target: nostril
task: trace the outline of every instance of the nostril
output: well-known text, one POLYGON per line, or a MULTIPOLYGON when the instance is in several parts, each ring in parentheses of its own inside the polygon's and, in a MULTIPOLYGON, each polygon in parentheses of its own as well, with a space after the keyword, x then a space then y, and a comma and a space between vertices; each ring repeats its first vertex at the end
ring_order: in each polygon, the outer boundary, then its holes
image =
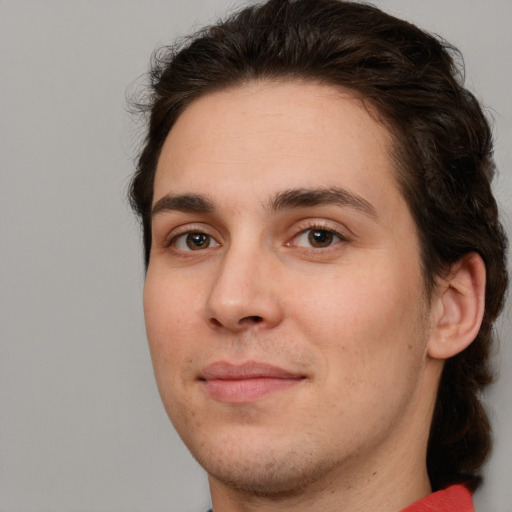
POLYGON ((263 321, 263 318, 260 316, 248 316, 241 319, 241 322, 248 322, 255 323, 259 323, 263 321))
POLYGON ((220 327, 222 324, 215 318, 210 318, 209 323, 214 327, 220 327))
MULTIPOLYGON (((263 322, 263 317, 255 315, 243 317, 236 322, 236 327, 233 324, 233 328, 238 328, 243 326, 247 326, 249 324, 257 324, 263 322)), ((229 323, 225 324, 221 321, 214 317, 211 317, 208 321, 211 328, 217 328, 225 326, 225 327, 229 327, 229 323)))

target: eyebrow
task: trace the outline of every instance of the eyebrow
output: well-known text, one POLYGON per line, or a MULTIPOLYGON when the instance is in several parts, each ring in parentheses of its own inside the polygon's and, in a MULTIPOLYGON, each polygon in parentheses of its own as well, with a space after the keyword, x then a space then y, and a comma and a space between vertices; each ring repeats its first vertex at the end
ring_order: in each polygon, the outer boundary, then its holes
MULTIPOLYGON (((276 194, 269 202, 267 208, 272 212, 332 204, 355 209, 374 219, 378 217, 375 207, 365 199, 343 188, 335 187, 319 188, 310 189, 302 188, 285 190, 276 194)), ((168 194, 156 202, 152 208, 151 214, 152 218, 163 212, 178 211, 189 213, 212 213, 215 209, 214 203, 206 196, 198 194, 184 194, 176 195, 168 194)))
POLYGON ((153 206, 151 212, 151 216, 153 217, 160 213, 170 211, 180 211, 188 213, 210 213, 214 211, 214 206, 212 201, 205 196, 197 194, 184 194, 176 195, 168 194, 157 201, 153 206))
POLYGON ((269 209, 273 212, 291 209, 312 207, 322 205, 331 204, 345 207, 349 207, 359 211, 374 219, 378 217, 375 207, 364 198, 343 188, 335 187, 323 188, 307 189, 303 188, 286 190, 277 194, 269 203, 269 209))

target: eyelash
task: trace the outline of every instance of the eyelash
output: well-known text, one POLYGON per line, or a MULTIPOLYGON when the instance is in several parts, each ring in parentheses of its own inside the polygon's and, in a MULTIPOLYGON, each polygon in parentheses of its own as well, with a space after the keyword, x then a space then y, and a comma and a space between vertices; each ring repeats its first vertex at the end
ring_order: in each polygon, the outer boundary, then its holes
MULTIPOLYGON (((187 229, 172 236, 165 243, 166 247, 172 247, 176 248, 177 242, 182 238, 184 238, 186 244, 186 238, 191 235, 203 235, 208 238, 209 242, 206 248, 210 248, 212 245, 212 241, 216 243, 218 247, 221 245, 216 239, 215 237, 209 234, 205 231, 204 226, 193 226, 188 225, 187 229)), ((176 252, 180 253, 187 252, 196 252, 192 249, 188 250, 184 249, 176 249, 176 252)))
POLYGON ((291 241, 286 243, 285 245, 291 247, 299 247, 309 252, 309 253, 316 252, 324 252, 334 246, 342 242, 346 242, 348 241, 347 237, 342 234, 331 227, 325 225, 325 224, 318 223, 316 224, 308 225, 305 229, 300 230, 298 234, 292 237, 291 241), (316 232, 314 231, 319 231, 324 232, 338 239, 337 241, 332 241, 324 247, 304 246, 300 246, 296 244, 296 241, 302 236, 308 233, 316 232))
MULTIPOLYGON (((298 247, 310 253, 324 252, 328 250, 339 243, 348 241, 347 237, 330 227, 320 223, 315 223, 303 228, 284 245, 288 247, 298 247), (296 242, 301 236, 316 231, 324 232, 333 238, 325 247, 319 247, 298 245, 296 242)), ((186 230, 173 236, 166 242, 166 247, 173 247, 178 254, 188 253, 205 250, 205 249, 218 247, 222 245, 215 237, 205 232, 204 228, 198 225, 196 230, 193 225, 186 230), (208 245, 204 248, 199 247, 195 250, 193 249, 177 248, 176 246, 180 239, 184 238, 184 243, 187 243, 185 239, 191 235, 204 235, 208 240, 208 245)))

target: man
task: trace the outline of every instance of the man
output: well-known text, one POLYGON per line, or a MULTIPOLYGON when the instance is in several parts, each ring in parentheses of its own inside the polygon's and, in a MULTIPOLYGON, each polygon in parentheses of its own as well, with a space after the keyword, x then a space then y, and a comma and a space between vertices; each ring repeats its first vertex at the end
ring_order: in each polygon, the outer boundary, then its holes
POLYGON ((491 131, 476 99, 461 85, 450 47, 413 26, 366 5, 335 0, 272 0, 246 9, 158 57, 152 72, 149 131, 132 185, 131 200, 143 223, 147 272, 144 298, 147 332, 158 386, 165 408, 185 444, 208 473, 214 512, 274 510, 327 511, 472 510, 471 496, 490 445, 490 427, 478 395, 492 378, 488 365, 492 325, 501 310, 506 287, 505 240, 490 187, 493 171, 491 131))

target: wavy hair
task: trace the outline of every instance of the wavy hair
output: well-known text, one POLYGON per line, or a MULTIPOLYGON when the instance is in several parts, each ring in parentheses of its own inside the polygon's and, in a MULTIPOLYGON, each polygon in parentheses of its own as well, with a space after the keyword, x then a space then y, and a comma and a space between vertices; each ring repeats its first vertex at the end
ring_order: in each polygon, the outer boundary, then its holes
POLYGON ((373 106, 393 135, 397 178, 418 229, 421 245, 423 271, 427 292, 432 293, 436 278, 467 253, 476 252, 484 259, 487 275, 485 313, 479 333, 473 343, 461 353, 446 361, 438 392, 427 451, 427 467, 434 491, 455 482, 463 482, 474 490, 480 482, 480 472, 491 446, 490 423, 481 401, 481 391, 493 380, 489 357, 493 341, 493 324, 502 308, 508 280, 506 268, 506 240, 490 185, 494 172, 492 135, 488 122, 477 100, 463 85, 464 75, 462 60, 457 50, 439 38, 431 35, 370 5, 339 0, 270 0, 266 3, 248 7, 180 42, 155 52, 150 73, 150 93, 139 108, 148 115, 148 131, 130 188, 130 201, 142 223, 146 265, 150 258, 151 235, 150 217, 156 166, 163 143, 180 114, 195 99, 209 92, 254 80, 295 79, 324 83, 351 90, 373 106))

